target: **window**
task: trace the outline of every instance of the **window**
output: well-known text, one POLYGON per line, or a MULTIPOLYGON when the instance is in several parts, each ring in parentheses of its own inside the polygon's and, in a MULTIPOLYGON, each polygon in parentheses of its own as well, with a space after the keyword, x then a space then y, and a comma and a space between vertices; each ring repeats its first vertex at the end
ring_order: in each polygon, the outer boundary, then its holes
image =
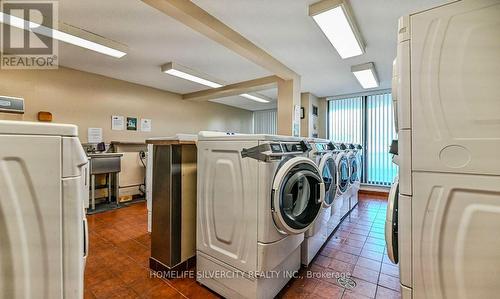
POLYGON ((328 119, 329 123, 329 139, 339 143, 350 143, 363 144, 363 124, 362 120, 363 116, 363 97, 355 97, 353 98, 349 98, 329 101, 328 119))
POLYGON ((394 127, 394 122, 392 110, 392 98, 390 93, 366 96, 366 127, 365 160, 366 172, 365 182, 369 184, 390 186, 397 174, 397 166, 392 161, 392 155, 388 153, 391 142, 397 138, 394 127))
POLYGON ((330 100, 328 107, 328 122, 329 120, 328 135, 329 139, 335 142, 362 144, 364 153, 362 182, 367 184, 387 186, 391 185, 395 176, 397 175, 397 166, 392 163, 392 157, 388 152, 392 140, 397 138, 394 129, 394 123, 392 111, 392 100, 390 92, 372 95, 330 100))
POLYGON ((254 134, 277 134, 277 115, 276 110, 264 110, 262 111, 255 111, 253 114, 253 124, 254 134))

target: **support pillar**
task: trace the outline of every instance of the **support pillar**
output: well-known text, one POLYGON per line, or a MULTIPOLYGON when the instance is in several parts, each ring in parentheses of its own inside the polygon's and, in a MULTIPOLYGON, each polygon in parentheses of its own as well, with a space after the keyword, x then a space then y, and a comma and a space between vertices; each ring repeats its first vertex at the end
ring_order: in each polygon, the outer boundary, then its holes
POLYGON ((301 101, 300 88, 300 77, 290 80, 278 80, 278 85, 277 117, 277 130, 279 135, 296 136, 300 136, 300 105, 301 101))

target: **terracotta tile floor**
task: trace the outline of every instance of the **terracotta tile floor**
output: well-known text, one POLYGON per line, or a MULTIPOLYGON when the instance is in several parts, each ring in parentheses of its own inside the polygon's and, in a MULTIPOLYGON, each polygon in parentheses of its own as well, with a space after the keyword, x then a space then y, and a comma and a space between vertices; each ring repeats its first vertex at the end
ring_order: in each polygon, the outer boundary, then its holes
POLYGON ((386 254, 384 231, 385 216, 387 203, 384 198, 361 196, 358 205, 344 221, 320 252, 309 267, 301 270, 302 279, 292 280, 281 293, 285 298, 306 298, 310 297, 329 298, 381 298, 385 299, 400 298, 399 277, 399 270, 397 266, 391 263, 386 254), (337 281, 337 276, 347 273, 356 282, 356 286, 351 289, 342 288, 337 281), (324 273, 334 273, 325 277, 324 273))
MULTIPOLYGON (((384 227, 386 202, 383 198, 361 197, 359 204, 330 239, 309 267, 301 269, 299 278, 292 280, 278 296, 285 298, 306 298, 310 297, 327 298, 400 298, 399 287, 398 268, 390 262, 386 255, 384 236, 384 227), (336 277, 343 274, 350 276, 357 283, 353 289, 345 289, 338 284, 336 277)), ((90 246, 85 275, 85 298, 217 298, 218 296, 196 282, 194 278, 181 278, 167 280, 151 277, 148 268, 150 238, 147 231, 146 203, 139 203, 126 208, 89 216, 90 246)))
POLYGON ((126 208, 88 216, 89 230, 89 253, 85 273, 85 298, 212 298, 218 297, 207 289, 196 283, 194 279, 176 279, 167 281, 150 276, 149 268, 150 242, 150 237, 147 231, 147 212, 145 203, 138 203, 126 208))

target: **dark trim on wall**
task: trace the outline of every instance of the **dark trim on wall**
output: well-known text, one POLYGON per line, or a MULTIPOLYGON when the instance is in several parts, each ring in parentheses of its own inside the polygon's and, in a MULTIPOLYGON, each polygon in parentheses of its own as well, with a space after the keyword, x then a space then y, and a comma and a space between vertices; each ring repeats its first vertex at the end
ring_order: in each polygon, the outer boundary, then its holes
POLYGON ((360 190, 359 193, 361 195, 371 196, 378 197, 382 198, 387 199, 389 195, 389 193, 384 191, 366 190, 360 190))

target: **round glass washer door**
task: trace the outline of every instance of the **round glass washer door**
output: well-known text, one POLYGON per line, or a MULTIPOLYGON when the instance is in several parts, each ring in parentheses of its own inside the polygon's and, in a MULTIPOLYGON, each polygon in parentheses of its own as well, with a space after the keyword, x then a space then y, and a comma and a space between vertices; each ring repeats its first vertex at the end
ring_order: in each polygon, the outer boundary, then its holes
POLYGON ((323 181, 325 186, 325 195, 323 203, 324 207, 328 208, 332 205, 337 193, 337 169, 334 155, 330 153, 323 155, 319 164, 319 168, 321 172, 323 181))
POLYGON ((298 234, 304 232, 313 224, 317 217, 322 206, 325 194, 325 187, 318 168, 311 159, 303 157, 294 157, 284 162, 279 168, 273 181, 272 200, 272 215, 277 228, 283 233, 290 234, 298 234))
POLYGON ((350 179, 349 170, 349 165, 347 157, 342 153, 339 153, 337 157, 337 181, 338 192, 341 194, 347 191, 349 184, 349 177, 350 179))
POLYGON ((360 181, 361 181, 362 176, 362 172, 363 166, 362 168, 363 162, 363 157, 362 153, 358 151, 357 153, 356 151, 356 159, 358 168, 357 169, 357 180, 360 181))
POLYGON ((349 161, 349 180, 350 184, 352 184, 359 180, 358 171, 358 160, 355 154, 350 154, 348 159, 349 161))

